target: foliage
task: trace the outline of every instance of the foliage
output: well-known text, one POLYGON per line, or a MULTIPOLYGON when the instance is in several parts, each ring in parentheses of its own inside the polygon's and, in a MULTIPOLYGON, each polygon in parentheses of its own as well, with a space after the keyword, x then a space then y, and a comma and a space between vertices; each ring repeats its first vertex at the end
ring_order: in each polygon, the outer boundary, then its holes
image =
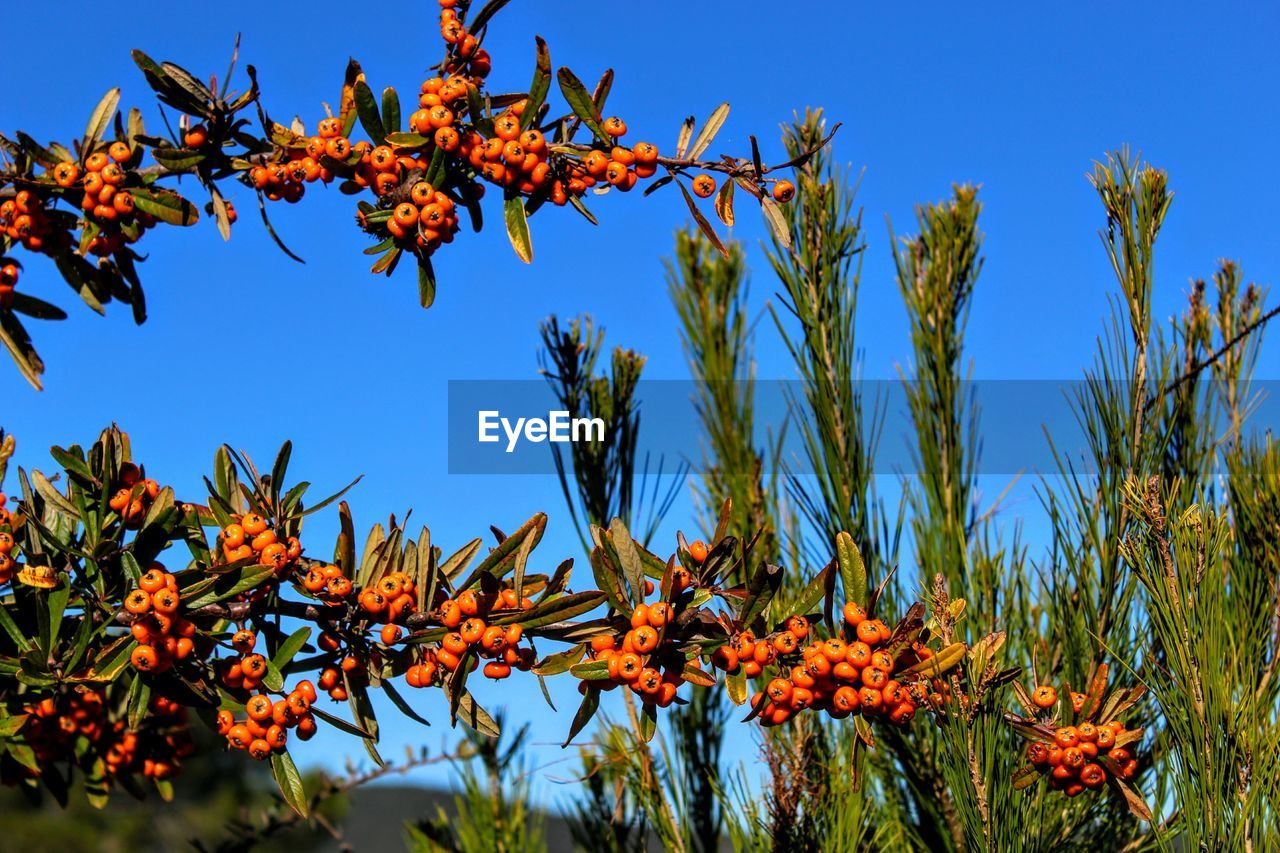
POLYGON ((269 222, 268 202, 299 202, 311 184, 337 182, 343 194, 374 196, 358 202, 357 225, 374 242, 364 253, 377 256, 370 271, 390 275, 407 255, 416 263, 420 303, 429 307, 438 287, 430 256, 458 234, 462 209, 477 232, 482 226, 481 200, 488 186, 502 191, 502 220, 516 254, 527 263, 534 255, 528 219, 545 205, 572 206, 594 225, 596 219, 583 200, 587 190, 624 192, 662 171, 644 195, 675 184, 703 231, 720 244, 685 183, 690 180, 698 196, 722 174, 725 188, 716 199, 717 214, 732 224, 734 185, 754 196, 771 226, 781 224, 778 202, 790 184, 770 175, 803 163, 811 152, 794 152, 788 162, 766 168, 753 141, 752 156, 701 160, 730 113, 728 103, 717 108, 696 134, 692 118, 683 124, 674 156, 662 156, 651 142, 622 145, 627 123, 603 113, 615 74, 607 70, 591 93, 569 68, 553 69, 547 42, 535 37, 535 66, 528 92, 498 93, 486 86, 493 60, 483 45, 489 24, 508 0, 490 0, 472 15, 469 1, 446 0, 438 17, 444 52, 415 96, 417 107, 405 107, 393 86, 376 97, 358 61, 348 62, 338 100, 339 109, 310 126, 297 117, 287 124, 274 120, 263 105, 256 70, 249 64, 244 92, 230 89, 238 58, 238 44, 220 86, 216 75, 206 83, 182 66, 134 51, 132 56, 158 100, 167 135, 147 129, 140 109, 120 110, 121 89, 109 88, 90 116, 83 137, 68 144, 41 144, 22 130, 0 140, 0 339, 26 379, 39 389, 43 364, 17 314, 37 319, 65 319, 62 309, 15 289, 22 266, 9 252, 15 245, 53 260, 63 278, 91 309, 101 314, 112 299, 130 305, 136 323, 146 319, 145 298, 136 266, 145 257, 134 248, 147 230, 162 225, 188 227, 200 220, 198 205, 164 184, 191 175, 209 196, 204 208, 227 240, 238 217, 227 186, 236 182, 254 193, 264 225, 283 251, 296 259, 269 222), (554 112, 549 97, 553 76, 566 105, 554 112), (163 107, 179 113, 175 129, 163 107), (574 141, 585 129, 590 141, 574 141))

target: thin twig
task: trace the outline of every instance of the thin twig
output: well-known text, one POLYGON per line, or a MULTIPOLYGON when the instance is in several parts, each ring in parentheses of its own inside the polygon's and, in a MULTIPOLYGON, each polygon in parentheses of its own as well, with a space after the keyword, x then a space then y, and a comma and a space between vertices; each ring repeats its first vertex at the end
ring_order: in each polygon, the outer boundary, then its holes
POLYGON ((1273 318, 1280 314, 1280 304, 1244 327, 1239 332, 1206 359, 1197 362, 1188 370, 1148 400, 1146 406, 1147 412, 1165 396, 1196 377, 1203 371, 1217 362, 1252 333, 1260 329, 1273 318))

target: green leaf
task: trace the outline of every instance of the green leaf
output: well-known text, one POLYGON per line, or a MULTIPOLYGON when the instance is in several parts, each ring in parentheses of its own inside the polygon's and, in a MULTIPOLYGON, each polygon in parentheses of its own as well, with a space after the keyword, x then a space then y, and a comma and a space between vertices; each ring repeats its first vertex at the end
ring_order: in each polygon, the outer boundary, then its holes
POLYGON ((339 106, 339 118, 343 123, 343 135, 349 136, 356 117, 355 88, 358 82, 364 81, 365 77, 360 65, 355 59, 351 57, 346 68, 339 106))
POLYGON ((217 228, 224 241, 229 241, 231 237, 231 224, 227 204, 221 193, 216 186, 210 187, 211 195, 211 206, 217 228))
POLYGON ((419 149, 424 148, 432 142, 429 138, 421 134, 413 132, 395 132, 388 134, 386 139, 387 143, 403 149, 419 149))
POLYGON ((733 704, 740 706, 746 702, 748 697, 748 687, 746 677, 740 666, 737 672, 727 675, 725 682, 728 696, 733 704))
POLYGON ((523 200, 519 195, 511 195, 504 200, 504 218, 509 239, 518 257, 526 263, 530 263, 533 256, 530 232, 523 200))
POLYGON ((149 685, 139 673, 134 678, 130 686, 126 703, 129 728, 136 731, 147 714, 151 693, 149 685))
POLYGON ((463 689, 459 696, 457 717, 467 726, 478 733, 494 738, 499 737, 501 733, 500 728, 494 719, 474 699, 468 690, 463 689))
POLYGON ((536 64, 534 76, 529 91, 528 101, 520 118, 521 130, 530 128, 537 119, 538 112, 546 100, 550 85, 551 65, 547 43, 539 36, 535 36, 536 44, 536 64))
POLYGON ((41 320, 63 320, 67 318, 66 312, 56 306, 25 293, 15 292, 11 294, 12 300, 11 306, 13 311, 41 320))
POLYGON ((94 110, 86 126, 83 143, 83 150, 86 157, 101 139, 103 134, 109 126, 118 106, 121 90, 116 86, 107 91, 94 110))
POLYGON ((585 205, 585 204, 578 196, 570 196, 570 204, 585 218, 593 225, 598 225, 598 220, 585 205))
POLYGON ((198 115, 202 114, 208 103, 214 99, 213 93, 193 75, 185 69, 175 63, 166 61, 159 64, 166 76, 174 82, 198 105, 198 109, 188 111, 198 115))
POLYGON ((696 122, 694 116, 688 116, 683 122, 678 137, 676 147, 676 159, 682 159, 685 157, 689 143, 692 138, 694 129, 696 122))
POLYGON ((540 676, 550 676, 564 673, 581 660, 587 649, 586 645, 580 643, 565 651, 550 655, 535 665, 531 671, 540 676))
POLYGON ((437 283, 433 266, 428 257, 418 257, 418 285, 421 308, 430 308, 436 298, 437 283))
POLYGON ((965 644, 961 642, 957 642, 938 651, 933 657, 919 662, 901 671, 902 674, 911 674, 922 673, 927 675, 931 678, 938 678, 959 664, 964 658, 967 650, 965 644))
POLYGON ((381 684, 381 688, 387 696, 401 713, 424 726, 431 726, 430 722, 414 710, 389 679, 384 679, 381 684))
POLYGON ((388 134, 392 136, 399 134, 401 124, 401 109, 399 97, 394 87, 389 86, 384 89, 382 96, 382 120, 388 134))
POLYGON ((600 115, 595 102, 582 83, 568 68, 563 67, 558 70, 557 76, 562 93, 573 112, 587 126, 600 142, 607 145, 612 144, 612 139, 603 129, 600 115))
POLYGON ((172 171, 179 172, 189 171, 206 159, 207 155, 203 153, 183 148, 178 148, 166 146, 159 146, 151 149, 152 156, 159 164, 172 171))
POLYGON ((645 703, 639 718, 639 734, 643 742, 648 743, 653 739, 657 727, 656 706, 651 703, 645 703))
POLYGON ((610 678, 608 670, 608 662, 604 660, 589 660, 574 664, 568 667, 569 673, 580 680, 589 681, 606 680, 610 678))
POLYGON ((286 802, 298 815, 304 818, 309 817, 309 805, 299 772, 288 752, 281 752, 272 754, 271 761, 273 775, 286 802))
POLYGON ((625 577, 629 586, 633 603, 638 606, 644 600, 644 570, 635 544, 622 520, 615 517, 610 526, 611 540, 616 551, 625 577))
POLYGON ((490 573, 497 577, 501 577, 507 573, 499 569, 520 547, 526 537, 533 537, 535 548, 545 531, 547 520, 546 514, 541 512, 536 514, 492 550, 488 555, 459 586, 459 589, 468 589, 485 573, 490 573))
POLYGON ((623 614, 629 617, 633 610, 617 572, 602 547, 595 547, 589 555, 589 561, 592 567, 593 576, 597 584, 605 593, 611 606, 623 614))
POLYGON ((354 85, 354 98, 356 110, 361 124, 376 146, 382 144, 386 136, 386 130, 378 111, 378 107, 372 91, 364 79, 359 79, 354 85))
POLYGON ((471 32, 479 32, 495 14, 511 1, 509 0, 488 0, 471 21, 469 28, 471 32))
POLYGON ((130 191, 134 198, 136 208, 168 224, 179 226, 191 226, 199 220, 199 212, 195 205, 175 192, 165 189, 151 187, 149 188, 135 188, 130 191))
POLYGON ((283 670, 286 666, 306 643, 310 636, 312 630, 310 626, 303 626, 288 636, 270 660, 278 669, 283 670))
POLYGON ((709 222, 698 208, 693 197, 681 181, 677 182, 689 210, 699 228, 717 250, 725 257, 729 257, 729 252, 722 242, 709 222))
POLYGON ((269 566, 250 565, 219 576, 213 588, 189 601, 182 602, 189 609, 194 609, 226 600, 266 582, 275 576, 275 569, 269 566))
POLYGON ((483 135, 490 136, 494 135, 491 104, 487 97, 482 100, 479 89, 475 85, 468 83, 467 88, 467 104, 468 114, 472 121, 476 130, 483 135))
POLYGON ((138 584, 142 576, 143 572, 134 554, 130 551, 123 551, 121 554, 121 564, 126 576, 134 585, 138 584))
POLYGON ((373 707, 366 687, 363 683, 359 684, 352 684, 352 680, 344 672, 343 681, 349 695, 349 706, 358 725, 370 733, 371 737, 363 739, 362 743, 367 753, 379 767, 384 766, 385 762, 377 749, 376 744, 379 738, 379 727, 373 707))
POLYGON ((284 481, 292 451, 292 441, 286 440, 282 445, 273 464, 271 475, 271 488, 278 496, 281 485, 284 481))
POLYGON ((778 616, 778 622, 784 622, 793 616, 813 613, 824 597, 828 579, 835 571, 836 565, 833 560, 804 587, 786 612, 778 616))
POLYGON ((480 538, 475 538, 469 542, 443 562, 440 567, 440 571, 443 576, 451 581, 465 570, 482 546, 483 542, 480 538))
POLYGON ((48 649, 53 650, 58 642, 67 604, 71 594, 71 587, 68 583, 49 591, 42 598, 46 602, 48 625, 48 649))
POLYGON ((735 221, 733 204, 735 180, 725 180, 716 196, 714 207, 718 218, 728 227, 733 227, 735 221))
POLYGON ((309 507, 302 513, 303 517, 309 516, 321 511, 331 505, 342 497, 362 480, 364 475, 363 474, 358 476, 346 486, 338 492, 309 507))
POLYGON ((740 605, 739 618, 743 625, 750 625, 765 610, 780 588, 784 573, 780 566, 769 564, 762 562, 747 581, 746 590, 747 596, 740 605))
POLYGON ((89 679, 98 682, 105 683, 114 681, 130 663, 130 657, 136 644, 132 637, 127 634, 120 637, 100 652, 94 660, 90 668, 89 679))
POLYGON ((715 109, 694 140, 688 154, 688 159, 697 159, 710 145, 726 120, 730 110, 730 104, 725 102, 715 109))
POLYGON ((537 605, 533 609, 521 612, 512 616, 494 619, 495 624, 516 623, 529 630, 568 620, 592 611, 607 600, 606 593, 594 590, 573 593, 549 600, 537 605))
POLYGON ((691 662, 687 662, 683 669, 682 675, 684 680, 698 687, 709 688, 716 686, 716 680, 714 676, 691 662))
POLYGON ((13 737, 25 724, 28 718, 28 714, 20 714, 0 718, 0 737, 5 738, 13 737))
POLYGON ((864 561, 855 542, 847 532, 841 531, 836 537, 836 553, 845 599, 854 601, 864 608, 867 606, 867 579, 864 561))
POLYGON ((44 364, 36 352, 25 329, 15 315, 7 310, 0 309, 0 339, 23 376, 36 390, 43 390, 39 377, 44 371, 44 364))
POLYGON ((374 735, 360 726, 341 718, 314 705, 310 711, 322 720, 347 734, 370 740, 374 739, 374 735))
POLYGON ((43 473, 37 470, 33 470, 30 475, 31 482, 36 491, 49 505, 72 521, 80 521, 80 513, 73 504, 55 488, 43 473))
POLYGON ((398 261, 403 251, 400 246, 395 246, 390 249, 371 266, 370 272, 374 274, 384 273, 389 273, 398 261))
POLYGON ((445 152, 440 148, 436 148, 433 152, 431 162, 423 179, 434 187, 441 187, 446 176, 445 163, 445 152))
POLYGON ((792 244, 792 237, 790 228, 785 216, 776 202, 767 196, 762 196, 761 201, 762 210, 768 223, 780 245, 789 249, 792 244))

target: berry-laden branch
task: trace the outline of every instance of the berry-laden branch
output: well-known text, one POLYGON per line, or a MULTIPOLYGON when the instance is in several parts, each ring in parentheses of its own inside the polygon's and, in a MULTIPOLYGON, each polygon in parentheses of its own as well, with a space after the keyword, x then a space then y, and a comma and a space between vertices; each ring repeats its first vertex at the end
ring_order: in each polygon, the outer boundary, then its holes
POLYGON ((209 197, 203 208, 228 240, 238 212, 223 188, 232 181, 254 191, 264 224, 281 249, 296 259, 271 227, 266 202, 299 202, 310 185, 336 183, 343 194, 373 196, 357 202, 357 225, 376 242, 364 251, 377 257, 371 272, 390 274, 406 255, 416 261, 421 305, 431 306, 437 290, 431 255, 456 238, 464 210, 474 231, 482 228, 481 200, 489 186, 502 191, 504 225, 518 257, 530 263, 533 251, 528 218, 547 204, 573 207, 594 224, 597 220, 584 201, 587 193, 627 192, 662 171, 644 194, 676 183, 698 224, 721 250, 725 249, 694 201, 717 193, 712 172, 726 175, 714 205, 721 221, 732 225, 735 185, 753 195, 781 240, 790 239, 777 204, 793 197, 794 185, 771 174, 801 164, 813 151, 773 167, 765 167, 753 136, 751 158, 702 159, 729 114, 728 103, 717 108, 695 136, 692 117, 683 124, 674 156, 665 156, 650 142, 622 143, 629 129, 623 119, 603 115, 614 74, 607 71, 592 93, 567 67, 553 71, 547 44, 538 37, 534 77, 528 92, 494 93, 485 86, 492 59, 483 45, 489 22, 506 0, 491 0, 470 19, 466 0, 441 0, 439 25, 446 50, 435 75, 423 82, 404 122, 400 95, 389 86, 376 98, 357 61, 348 64, 336 114, 321 118, 311 130, 298 118, 286 126, 270 118, 261 103, 255 68, 248 66, 249 89, 239 94, 227 88, 238 57, 238 45, 226 78, 205 83, 180 66, 133 51, 133 57, 162 105, 180 113, 175 130, 165 115, 167 136, 148 132, 139 110, 119 111, 120 89, 112 88, 93 111, 82 138, 69 145, 39 143, 20 130, 12 140, 0 135, 0 338, 27 380, 39 389, 43 365, 17 315, 63 320, 64 311, 16 288, 23 265, 8 253, 17 246, 52 258, 62 276, 95 312, 114 299, 131 305, 136 323, 146 319, 136 247, 147 231, 160 225, 191 226, 201 218, 196 204, 162 185, 162 181, 193 175, 209 197), (569 112, 553 112, 548 99, 554 76, 569 112), (573 141, 582 128, 591 136, 589 143, 573 141))
MULTIPOLYGON (((774 601, 784 575, 780 566, 748 563, 753 548, 726 534, 731 507, 725 506, 712 546, 677 535, 676 552, 664 560, 635 541, 620 520, 592 531, 591 570, 599 589, 571 592, 572 559, 546 570, 534 560, 548 518, 539 513, 487 550, 477 537, 447 557, 426 528, 410 539, 406 519, 372 527, 360 550, 344 492, 310 504, 307 483, 286 486, 291 447, 287 442, 265 475, 246 456, 225 447, 216 453, 205 504, 180 501, 132 459, 128 436, 112 427, 91 446, 51 449, 62 470, 55 478, 18 469, 21 496, 12 509, 0 494, 0 588, 11 587, 0 601, 0 780, 65 793, 76 773, 99 805, 115 783, 134 791, 147 778, 163 792, 195 750, 192 714, 225 738, 227 747, 271 763, 283 797, 301 815, 310 811, 290 749, 326 724, 358 737, 378 764, 378 723, 370 695, 380 690, 405 717, 427 723, 408 697, 421 689, 439 689, 451 721, 495 737, 499 726, 469 691, 473 672, 501 681, 520 671, 547 677, 567 673, 579 679, 583 699, 565 738, 567 746, 593 716, 605 693, 622 687, 638 706, 638 736, 652 738, 660 709, 687 702, 680 690, 724 687, 734 704, 750 704, 746 720, 779 726, 807 711, 853 721, 861 748, 873 746, 872 724, 906 726, 919 710, 949 715, 968 648, 951 640, 950 623, 916 603, 894 627, 876 615, 880 594, 869 592, 861 556, 849 534, 839 534, 833 559, 789 602, 774 601), (336 503, 340 530, 331 560, 312 556, 304 545, 303 520, 336 503), (338 715, 330 703, 346 703, 350 714, 338 715), (836 608, 837 581, 847 601, 836 608), (569 647, 542 651, 545 642, 569 647)), ((0 485, 13 449, 12 438, 0 436, 0 485)))

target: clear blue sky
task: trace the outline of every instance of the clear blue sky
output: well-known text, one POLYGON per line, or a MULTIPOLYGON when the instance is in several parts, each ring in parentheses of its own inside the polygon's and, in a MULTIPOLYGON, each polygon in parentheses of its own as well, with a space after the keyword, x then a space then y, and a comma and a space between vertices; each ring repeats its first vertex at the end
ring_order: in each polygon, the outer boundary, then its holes
MULTIPOLYGON (((953 181, 982 183, 986 261, 970 322, 969 347, 979 378, 1075 378, 1090 359, 1114 283, 1095 232, 1103 218, 1084 173, 1107 150, 1129 142, 1169 172, 1177 195, 1160 243, 1155 302, 1160 317, 1180 309, 1190 278, 1211 275, 1218 257, 1239 259, 1248 278, 1274 282, 1280 269, 1276 208, 1280 14, 1259 4, 1136 3, 1124 6, 924 3, 903 14, 888 3, 650 3, 648 16, 622 15, 607 33, 604 14, 565 14, 568 3, 513 2, 490 29, 496 90, 524 89, 531 75, 534 32, 548 39, 554 61, 593 81, 606 66, 618 71, 609 111, 625 116, 634 136, 671 148, 681 119, 730 100, 734 111, 712 150, 746 155, 748 133, 759 135, 767 160, 780 160, 777 126, 810 104, 846 125, 836 140, 837 157, 867 171, 860 187, 869 241, 859 321, 868 378, 893 378, 907 353, 904 314, 892 277, 885 220, 909 230, 914 203, 944 197, 953 181)), ((276 227, 307 265, 297 265, 275 249, 259 224, 249 192, 234 195, 243 215, 229 246, 207 221, 187 231, 161 227, 145 241, 149 322, 139 330, 119 305, 101 319, 82 306, 47 263, 33 259, 19 286, 70 309, 70 321, 30 324, 48 367, 45 393, 34 393, 7 363, 0 367, 0 424, 18 436, 22 465, 49 467, 44 449, 53 443, 88 442, 112 419, 129 431, 151 474, 193 496, 219 442, 227 441, 265 462, 285 437, 295 440, 294 472, 329 490, 365 473, 351 500, 361 528, 411 506, 448 550, 495 524, 510 529, 539 509, 551 512, 551 530, 540 550, 547 564, 578 551, 554 477, 447 476, 444 438, 446 381, 454 378, 517 379, 536 375, 537 323, 547 315, 589 312, 607 327, 610 341, 644 351, 652 379, 688 376, 659 262, 688 214, 677 195, 610 197, 593 204, 602 224, 595 229, 571 212, 547 209, 532 221, 536 263, 526 267, 511 253, 492 205, 485 234, 465 234, 438 255, 439 297, 431 312, 420 311, 411 269, 388 279, 368 275, 363 240, 348 222, 354 203, 334 189, 273 210, 276 227)), ((78 134, 102 91, 114 84, 159 127, 151 95, 128 55, 133 46, 206 75, 223 73, 236 32, 243 33, 242 58, 257 66, 266 104, 275 117, 321 118, 321 102, 336 103, 347 55, 361 60, 376 91, 390 83, 411 94, 438 53, 434 3, 379 7, 321 3, 194 23, 163 3, 137 2, 124 14, 57 14, 58 42, 75 47, 0 87, 0 129, 65 140, 78 134)), ((515 716, 533 720, 538 741, 559 742, 577 696, 562 678, 555 691, 562 713, 553 716, 521 686, 515 716)), ((753 308, 762 309, 776 288, 759 247, 764 225, 743 206, 734 236, 750 246, 753 308)), ((770 322, 757 341, 761 377, 792 378, 792 371, 770 322)), ((364 752, 350 739, 327 738, 299 750, 301 761, 333 764, 364 752)), ((26 4, 5 16, 10 30, 52 34, 53 7, 26 4)), ((424 733, 385 714, 387 754, 424 733)), ((323 554, 335 529, 329 517, 308 524, 306 541, 323 554)), ((1277 379, 1274 339, 1262 360, 1261 376, 1277 379)), ((670 524, 690 528, 687 499, 680 501, 670 524)), ((436 696, 415 700, 435 719, 444 715, 436 696)), ((748 738, 735 734, 734 753, 752 756, 748 738)), ((424 734, 433 746, 449 736, 439 725, 424 734)), ((495 707, 515 693, 479 692, 495 707)), ((540 749, 538 763, 558 761, 559 750, 540 749)), ((540 796, 556 801, 563 791, 543 784, 540 796)), ((1014 511, 1035 515, 1035 503, 1024 500, 1014 511)))

